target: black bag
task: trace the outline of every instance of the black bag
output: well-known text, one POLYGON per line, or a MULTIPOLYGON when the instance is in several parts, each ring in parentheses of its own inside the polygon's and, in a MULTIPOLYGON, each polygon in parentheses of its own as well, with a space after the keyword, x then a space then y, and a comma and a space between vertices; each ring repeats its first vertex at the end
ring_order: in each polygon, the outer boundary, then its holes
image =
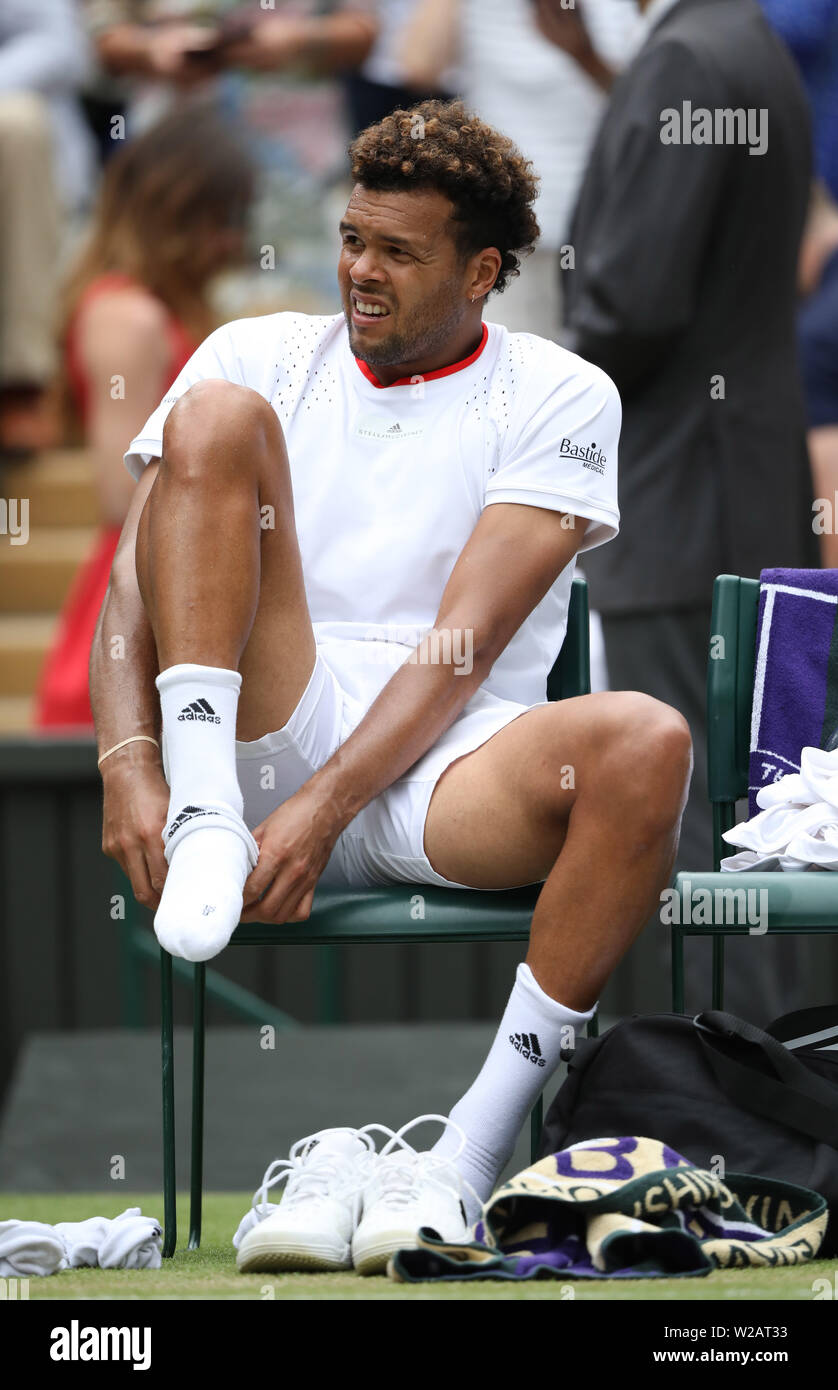
POLYGON ((597 1039, 580 1039, 569 1060, 569 1073, 546 1114, 540 1149, 542 1157, 586 1139, 637 1135, 661 1140, 696 1165, 718 1170, 721 1157, 725 1170, 780 1179, 820 1192, 830 1207, 830 1221, 820 1256, 838 1255, 838 1006, 828 1005, 788 1014, 764 1031, 729 1014, 710 1010, 693 1019, 677 1014, 638 1016, 617 1024, 597 1039))

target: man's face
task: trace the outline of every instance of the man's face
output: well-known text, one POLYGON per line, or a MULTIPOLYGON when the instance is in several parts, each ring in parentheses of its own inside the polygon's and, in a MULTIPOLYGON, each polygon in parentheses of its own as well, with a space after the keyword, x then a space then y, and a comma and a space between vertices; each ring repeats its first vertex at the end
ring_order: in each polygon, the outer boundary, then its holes
POLYGON ((353 354, 375 367, 418 362, 442 349, 456 334, 471 303, 466 288, 467 268, 460 256, 452 234, 451 202, 437 191, 375 192, 356 184, 340 227, 342 243, 337 276, 353 354))

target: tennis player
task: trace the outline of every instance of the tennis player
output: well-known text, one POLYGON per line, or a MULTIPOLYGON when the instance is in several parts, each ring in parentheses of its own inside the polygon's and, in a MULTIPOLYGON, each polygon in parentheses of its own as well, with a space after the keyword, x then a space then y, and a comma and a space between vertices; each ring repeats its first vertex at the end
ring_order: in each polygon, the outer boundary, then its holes
POLYGON ((674 710, 638 693, 602 693, 548 704, 545 681, 563 639, 576 556, 616 535, 619 397, 603 372, 551 342, 483 321, 489 297, 502 291, 538 238, 533 168, 510 141, 455 103, 428 102, 368 127, 350 147, 354 187, 340 226, 340 315, 316 316, 288 312, 229 323, 203 342, 125 455, 138 482, 94 643, 91 680, 104 786, 104 849, 124 866, 139 901, 156 908, 155 931, 165 948, 193 961, 222 951, 238 921, 306 921, 316 885, 437 884, 491 890, 542 882, 527 951, 486 1063, 433 1152, 444 1163, 456 1152, 470 1218, 491 1191, 530 1108, 559 1062, 562 1043, 592 1017, 602 986, 650 914, 670 876, 692 752, 686 723, 674 710))

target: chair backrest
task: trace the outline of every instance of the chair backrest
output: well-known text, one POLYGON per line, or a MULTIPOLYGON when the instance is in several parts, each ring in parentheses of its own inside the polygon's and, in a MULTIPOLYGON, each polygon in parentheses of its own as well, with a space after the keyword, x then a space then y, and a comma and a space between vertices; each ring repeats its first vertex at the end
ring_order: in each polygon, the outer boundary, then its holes
POLYGON ((547 696, 550 701, 590 693, 590 657, 588 588, 584 576, 576 575, 572 582, 566 634, 561 648, 548 678, 547 687, 547 696))
POLYGON ((708 776, 709 798, 712 803, 732 803, 748 794, 750 733, 758 607, 760 587, 759 581, 721 574, 715 581, 714 586, 707 683, 708 749, 708 776))

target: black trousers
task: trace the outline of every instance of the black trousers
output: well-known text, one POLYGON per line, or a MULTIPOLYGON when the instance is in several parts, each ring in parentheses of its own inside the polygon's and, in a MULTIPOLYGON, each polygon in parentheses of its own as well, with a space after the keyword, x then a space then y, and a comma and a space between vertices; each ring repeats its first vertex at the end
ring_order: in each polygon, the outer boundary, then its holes
MULTIPOLYGON (((610 689, 642 691, 679 710, 689 722, 694 745, 694 772, 683 822, 676 867, 681 870, 708 870, 713 868, 712 822, 707 783, 706 684, 711 611, 708 607, 602 617, 610 689)), ((725 940, 725 1008, 755 1023, 763 1025, 784 1012, 830 1000, 835 971, 828 968, 829 982, 816 968, 818 957, 825 956, 831 938, 816 939, 767 935, 725 940)), ((657 1011, 670 1008, 670 930, 655 916, 610 981, 603 1003, 603 1011, 657 1011)), ((687 937, 685 944, 685 1007, 689 1014, 711 1006, 711 942, 687 937)), ((742 803, 742 820, 747 817, 747 806, 742 803)))

